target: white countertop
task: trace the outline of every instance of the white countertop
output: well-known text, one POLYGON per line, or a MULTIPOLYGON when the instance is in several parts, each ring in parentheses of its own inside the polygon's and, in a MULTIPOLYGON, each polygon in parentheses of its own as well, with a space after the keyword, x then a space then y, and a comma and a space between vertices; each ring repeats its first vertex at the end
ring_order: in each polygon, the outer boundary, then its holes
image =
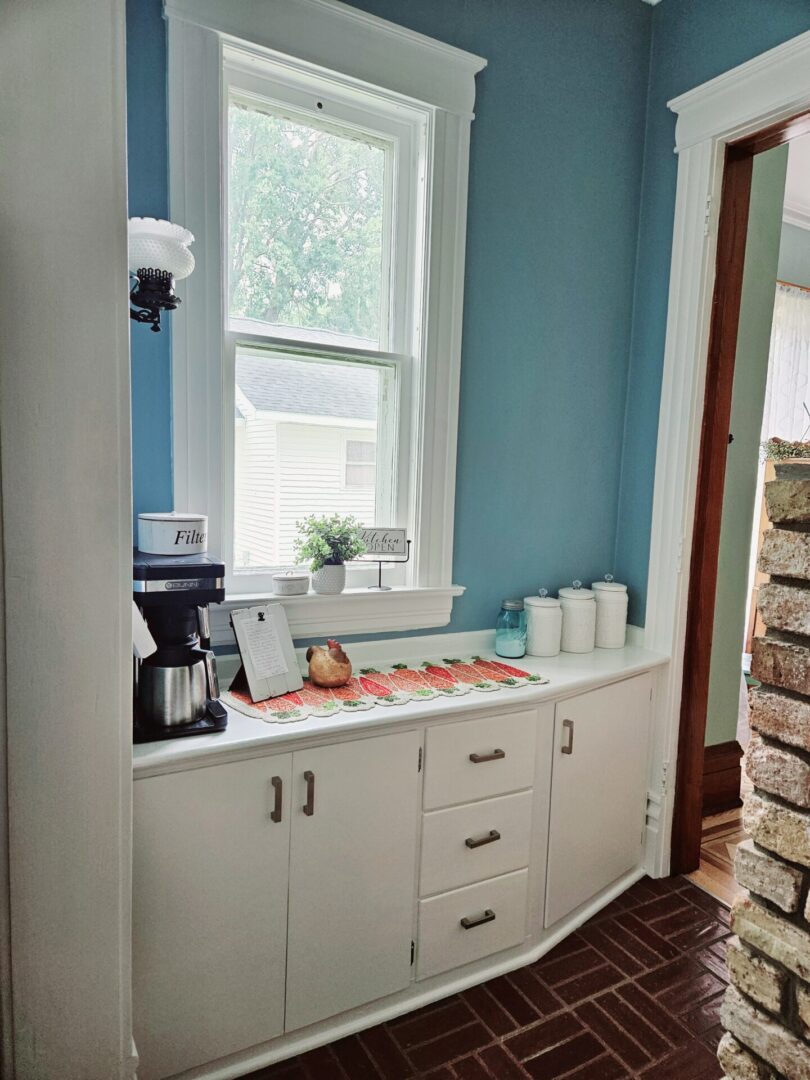
MULTIPOLYGON (((396 706, 376 706, 363 712, 351 713, 343 711, 325 717, 311 716, 299 722, 269 723, 228 708, 228 728, 223 732, 140 744, 133 747, 133 765, 135 778, 204 766, 336 739, 350 733, 361 734, 380 728, 389 729, 441 717, 447 721, 480 712, 526 706, 560 698, 637 674, 668 663, 668 657, 630 644, 621 650, 598 649, 586 654, 563 653, 553 658, 524 657, 512 663, 524 670, 549 678, 549 683, 506 687, 494 693, 471 692, 459 698, 440 697, 426 701, 412 701, 396 706)), ((439 645, 435 636, 378 643, 375 660, 382 666, 392 656, 405 662, 437 657, 478 655, 495 660, 490 633, 483 642, 480 635, 445 635, 439 645)), ((373 643, 347 646, 356 668, 369 663, 375 651, 373 643)))

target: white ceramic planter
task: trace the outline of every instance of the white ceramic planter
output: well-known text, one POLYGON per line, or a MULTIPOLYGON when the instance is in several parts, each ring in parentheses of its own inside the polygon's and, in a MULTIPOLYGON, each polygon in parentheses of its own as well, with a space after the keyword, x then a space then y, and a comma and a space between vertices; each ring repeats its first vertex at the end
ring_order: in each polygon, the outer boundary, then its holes
POLYGON ((346 575, 346 568, 344 563, 339 565, 327 565, 312 573, 312 582, 315 593, 323 595, 332 595, 341 593, 345 589, 346 575))

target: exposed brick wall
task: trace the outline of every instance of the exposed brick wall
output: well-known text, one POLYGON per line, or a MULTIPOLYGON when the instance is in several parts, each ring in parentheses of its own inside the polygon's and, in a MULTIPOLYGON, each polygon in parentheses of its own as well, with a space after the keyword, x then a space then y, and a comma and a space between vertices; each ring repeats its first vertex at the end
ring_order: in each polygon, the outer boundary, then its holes
POLYGON ((771 583, 761 588, 759 610, 768 631, 754 642, 753 674, 764 685, 751 693, 751 725, 754 733, 746 757, 746 767, 755 789, 745 803, 744 823, 752 839, 738 848, 735 867, 737 880, 750 894, 734 903, 731 926, 737 936, 729 943, 728 962, 731 979, 721 1018, 727 1030, 717 1054, 729 1080, 810 1080, 810 468, 810 464, 777 466, 777 479, 766 485, 766 500, 774 528, 766 534, 759 569, 772 575, 771 583))

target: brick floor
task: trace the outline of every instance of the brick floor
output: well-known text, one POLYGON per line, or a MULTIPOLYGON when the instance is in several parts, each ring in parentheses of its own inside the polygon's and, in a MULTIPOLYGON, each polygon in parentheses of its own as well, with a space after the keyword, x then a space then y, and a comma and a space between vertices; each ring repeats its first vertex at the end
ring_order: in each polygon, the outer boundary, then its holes
POLYGON ((683 877, 658 881, 643 879, 536 963, 366 1031, 254 1073, 244 1080, 511 1080, 525 1078, 579 1080, 714 1080, 724 1075, 714 1056, 721 1032, 718 1011, 727 980, 724 957, 729 911, 683 877))

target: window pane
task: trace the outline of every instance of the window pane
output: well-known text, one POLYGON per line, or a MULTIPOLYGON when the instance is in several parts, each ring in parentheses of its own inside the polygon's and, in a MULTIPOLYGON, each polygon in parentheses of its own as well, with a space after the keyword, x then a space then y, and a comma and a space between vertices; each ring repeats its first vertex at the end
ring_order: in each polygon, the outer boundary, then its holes
POLYGON ((386 334, 388 297, 383 285, 386 147, 348 133, 293 120, 233 99, 229 106, 229 299, 231 319, 263 322, 256 332, 363 348, 379 348, 386 334))
POLYGON ((387 523, 388 515, 377 507, 391 506, 392 466, 378 469, 375 462, 385 414, 380 407, 386 382, 394 378, 393 368, 377 365, 325 362, 237 349, 236 364, 234 567, 241 571, 293 565, 297 522, 311 514, 353 514, 367 525, 387 523))

